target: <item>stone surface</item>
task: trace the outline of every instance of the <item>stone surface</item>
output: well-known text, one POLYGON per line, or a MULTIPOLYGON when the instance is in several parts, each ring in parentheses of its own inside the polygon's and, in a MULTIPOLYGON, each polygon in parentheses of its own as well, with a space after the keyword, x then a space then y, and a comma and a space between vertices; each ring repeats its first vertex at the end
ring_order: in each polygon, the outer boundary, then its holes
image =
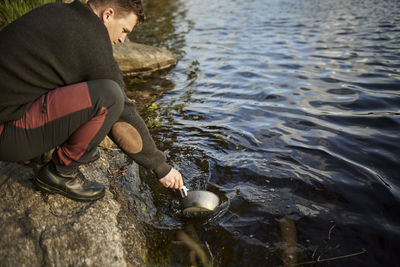
MULTIPOLYGON (((81 172, 90 180, 95 180, 107 186, 106 194, 103 199, 93 202, 77 202, 56 194, 48 194, 35 190, 31 180, 37 168, 15 163, 0 162, 0 182, 3 182, 0 188, 0 266, 127 266, 125 258, 127 251, 124 247, 123 232, 119 227, 117 219, 121 207, 117 197, 109 190, 114 173, 118 172, 118 162, 122 162, 124 156, 118 151, 106 151, 102 150, 100 159, 81 168, 81 172)), ((130 233, 131 246, 136 250, 129 252, 129 265, 142 265, 145 252, 143 234, 132 224, 136 231, 130 233)), ((130 176, 138 175, 137 166, 131 165, 130 176)))
POLYGON ((132 42, 127 42, 120 44, 114 45, 114 57, 118 63, 121 70, 124 74, 131 75, 136 75, 140 74, 149 73, 174 66, 177 62, 177 59, 170 51, 156 47, 136 43, 132 42))

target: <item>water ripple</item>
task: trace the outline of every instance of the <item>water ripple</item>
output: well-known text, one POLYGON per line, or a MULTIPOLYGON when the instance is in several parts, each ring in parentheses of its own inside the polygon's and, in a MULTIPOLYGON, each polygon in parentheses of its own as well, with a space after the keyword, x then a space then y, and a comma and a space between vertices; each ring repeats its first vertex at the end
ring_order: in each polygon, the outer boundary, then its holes
POLYGON ((187 17, 175 23, 187 25, 187 19, 192 22, 190 31, 185 32, 182 37, 185 41, 184 56, 169 77, 176 85, 174 89, 164 94, 160 102, 164 129, 157 129, 158 139, 166 141, 169 155, 187 176, 187 180, 192 186, 203 187, 209 185, 227 198, 223 212, 208 221, 209 235, 222 265, 267 266, 283 266, 280 254, 282 247, 279 222, 282 217, 289 217, 296 223, 299 236, 298 249, 307 260, 322 243, 321 236, 325 236, 332 225, 336 225, 334 239, 341 247, 331 256, 347 254, 355 248, 366 248, 369 253, 346 263, 355 266, 395 266, 398 255, 393 247, 400 244, 398 210, 400 206, 400 183, 398 170, 400 166, 400 54, 400 6, 398 1, 255 0, 246 2, 222 0, 218 1, 185 1, 181 3, 187 17), (229 253, 217 247, 231 248, 229 253), (385 255, 385 260, 376 255, 385 255))

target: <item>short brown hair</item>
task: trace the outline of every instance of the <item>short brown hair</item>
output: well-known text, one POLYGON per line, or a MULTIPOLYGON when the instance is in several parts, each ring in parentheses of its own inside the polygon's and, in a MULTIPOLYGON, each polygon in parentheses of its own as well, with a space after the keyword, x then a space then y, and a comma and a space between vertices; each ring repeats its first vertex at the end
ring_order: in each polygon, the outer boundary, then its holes
POLYGON ((97 8, 104 7, 111 7, 115 9, 118 14, 116 15, 118 16, 125 15, 131 12, 132 12, 137 16, 138 20, 136 25, 138 25, 144 22, 145 20, 145 16, 143 8, 142 0, 88 0, 87 3, 88 4, 92 5, 97 8))

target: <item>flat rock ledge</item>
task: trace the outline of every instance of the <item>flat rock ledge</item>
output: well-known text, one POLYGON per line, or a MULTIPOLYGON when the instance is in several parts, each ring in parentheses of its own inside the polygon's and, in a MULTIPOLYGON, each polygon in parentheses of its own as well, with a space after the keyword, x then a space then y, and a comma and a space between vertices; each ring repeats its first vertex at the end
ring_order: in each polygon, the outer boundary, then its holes
POLYGON ((119 65, 122 72, 126 75, 137 75, 148 74, 152 72, 168 68, 173 66, 177 63, 177 59, 170 51, 160 48, 132 42, 127 42, 120 44, 114 45, 113 49, 114 57, 119 65))
MULTIPOLYGON (((110 153, 102 150, 100 159, 80 169, 88 180, 95 180, 102 183, 106 186, 106 193, 103 199, 93 202, 79 202, 71 200, 57 194, 47 194, 36 190, 32 182, 33 177, 37 168, 16 163, 0 162, 0 232, 0 266, 7 266, 137 266, 144 265, 141 256, 146 254, 143 246, 144 242, 139 232, 134 243, 134 252, 138 255, 129 255, 129 263, 125 259, 126 250, 124 247, 123 230, 119 229, 117 217, 121 207, 114 194, 110 192, 112 180, 112 172, 118 171, 118 158, 123 156, 120 152, 110 153)), ((138 175, 137 165, 130 170, 130 175, 138 175)))

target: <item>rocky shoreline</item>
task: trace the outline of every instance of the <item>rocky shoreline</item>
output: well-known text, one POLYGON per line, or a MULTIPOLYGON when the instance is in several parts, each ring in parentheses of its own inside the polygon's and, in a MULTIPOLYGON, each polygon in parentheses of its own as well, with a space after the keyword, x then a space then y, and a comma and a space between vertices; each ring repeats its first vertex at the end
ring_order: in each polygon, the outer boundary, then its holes
MULTIPOLYGON (((0 235, 2 236, 0 244, 0 261, 2 266, 43 266, 127 266, 126 255, 127 251, 124 247, 123 232, 119 227, 117 218, 121 208, 117 193, 112 189, 113 175, 119 171, 118 162, 123 161, 125 156, 119 152, 112 153, 102 150, 100 159, 93 163, 81 167, 81 171, 87 179, 103 183, 107 188, 105 197, 95 202, 77 202, 56 194, 46 194, 35 189, 32 180, 36 170, 36 166, 14 163, 0 162, 0 176, 4 183, 0 186, 0 235)), ((135 218, 131 218, 132 226, 136 231, 130 231, 131 249, 129 249, 129 265, 143 265, 146 252, 144 235, 133 222, 135 218), (135 233, 135 239, 132 244, 132 233, 135 233)), ((137 165, 133 164, 130 168, 129 175, 138 175, 137 165)), ((139 180, 138 176, 131 178, 139 180)))

